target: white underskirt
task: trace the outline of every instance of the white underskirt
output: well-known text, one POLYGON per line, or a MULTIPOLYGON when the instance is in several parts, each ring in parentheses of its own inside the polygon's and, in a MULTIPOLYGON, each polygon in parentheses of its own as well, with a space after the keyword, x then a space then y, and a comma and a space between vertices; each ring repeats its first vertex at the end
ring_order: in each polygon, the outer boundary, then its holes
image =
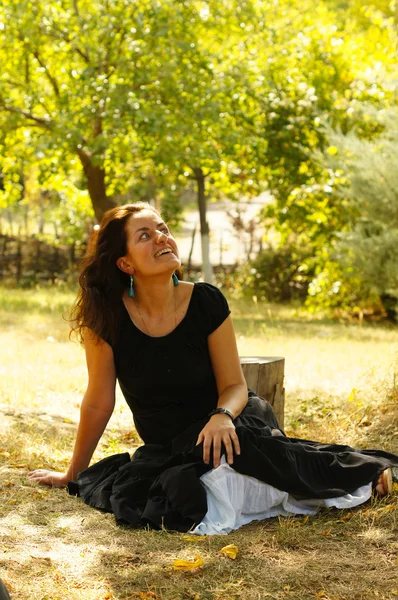
POLYGON ((277 489, 252 477, 240 474, 229 466, 223 456, 219 467, 208 472, 201 477, 201 481, 206 490, 207 497, 208 511, 203 520, 191 533, 198 535, 205 535, 226 534, 254 520, 261 520, 277 516, 308 515, 314 515, 320 507, 353 508, 369 500, 372 492, 372 484, 370 483, 359 488, 351 494, 334 498, 322 499, 297 500, 288 493, 277 489))

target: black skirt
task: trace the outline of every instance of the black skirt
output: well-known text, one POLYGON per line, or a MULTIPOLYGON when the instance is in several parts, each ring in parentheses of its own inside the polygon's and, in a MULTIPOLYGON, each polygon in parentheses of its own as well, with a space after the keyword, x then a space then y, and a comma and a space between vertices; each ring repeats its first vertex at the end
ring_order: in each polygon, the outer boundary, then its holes
MULTIPOLYGON (((194 422, 166 445, 146 444, 136 450, 131 459, 128 453, 111 456, 95 464, 79 474, 77 480, 68 484, 69 493, 80 496, 87 504, 101 510, 113 513, 118 524, 139 528, 149 527, 158 529, 164 527, 171 530, 186 531, 199 524, 207 512, 206 492, 200 481, 202 475, 214 467, 203 463, 203 445, 195 446, 199 433, 207 422, 207 418, 194 422)), ((378 450, 359 450, 345 445, 329 444, 280 436, 271 436, 272 429, 279 429, 270 404, 250 391, 248 404, 235 422, 236 430, 241 445, 241 454, 235 457, 232 467, 236 470, 289 493, 298 499, 331 498, 345 495, 368 483, 376 481, 381 472, 391 466, 398 467, 398 456, 378 450)))

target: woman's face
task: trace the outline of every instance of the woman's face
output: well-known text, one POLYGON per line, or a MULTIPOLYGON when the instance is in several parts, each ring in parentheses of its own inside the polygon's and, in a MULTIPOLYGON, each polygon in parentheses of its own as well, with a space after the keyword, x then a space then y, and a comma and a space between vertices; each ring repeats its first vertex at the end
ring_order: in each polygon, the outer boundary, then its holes
POLYGON ((127 253, 124 261, 129 267, 129 273, 133 275, 153 275, 167 273, 172 274, 181 264, 177 245, 168 228, 159 215, 149 209, 146 209, 131 215, 126 224, 127 242, 127 253))

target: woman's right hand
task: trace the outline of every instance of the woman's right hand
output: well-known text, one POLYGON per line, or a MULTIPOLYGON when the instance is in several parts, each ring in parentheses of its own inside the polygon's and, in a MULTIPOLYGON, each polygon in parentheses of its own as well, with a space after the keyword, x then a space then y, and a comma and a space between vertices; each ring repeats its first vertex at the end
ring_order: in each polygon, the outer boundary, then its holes
POLYGON ((55 471, 51 471, 43 469, 38 469, 28 474, 28 479, 33 482, 38 484, 51 486, 56 487, 66 487, 70 479, 66 473, 62 473, 55 471))

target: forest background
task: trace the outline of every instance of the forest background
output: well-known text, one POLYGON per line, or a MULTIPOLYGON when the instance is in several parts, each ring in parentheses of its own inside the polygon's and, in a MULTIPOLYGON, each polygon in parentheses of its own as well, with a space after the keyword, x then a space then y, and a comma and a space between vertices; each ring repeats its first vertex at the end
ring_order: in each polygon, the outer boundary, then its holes
POLYGON ((101 1, 88 0, 43 2, 3 0, 0 7, 0 211, 1 279, 27 286, 75 279, 75 266, 83 251, 91 228, 107 209, 118 203, 145 199, 159 207, 176 230, 184 224, 184 211, 199 210, 202 247, 202 273, 189 275, 212 280, 206 205, 216 200, 247 201, 266 193, 269 200, 250 220, 239 207, 230 217, 238 235, 248 239, 248 250, 239 263, 216 270, 217 282, 236 295, 247 294, 268 301, 301 301, 311 310, 324 309, 346 315, 380 315, 396 319, 398 306, 397 38, 398 8, 397 1, 323 0, 273 0, 101 1), (29 258, 23 255, 32 244, 29 258))

